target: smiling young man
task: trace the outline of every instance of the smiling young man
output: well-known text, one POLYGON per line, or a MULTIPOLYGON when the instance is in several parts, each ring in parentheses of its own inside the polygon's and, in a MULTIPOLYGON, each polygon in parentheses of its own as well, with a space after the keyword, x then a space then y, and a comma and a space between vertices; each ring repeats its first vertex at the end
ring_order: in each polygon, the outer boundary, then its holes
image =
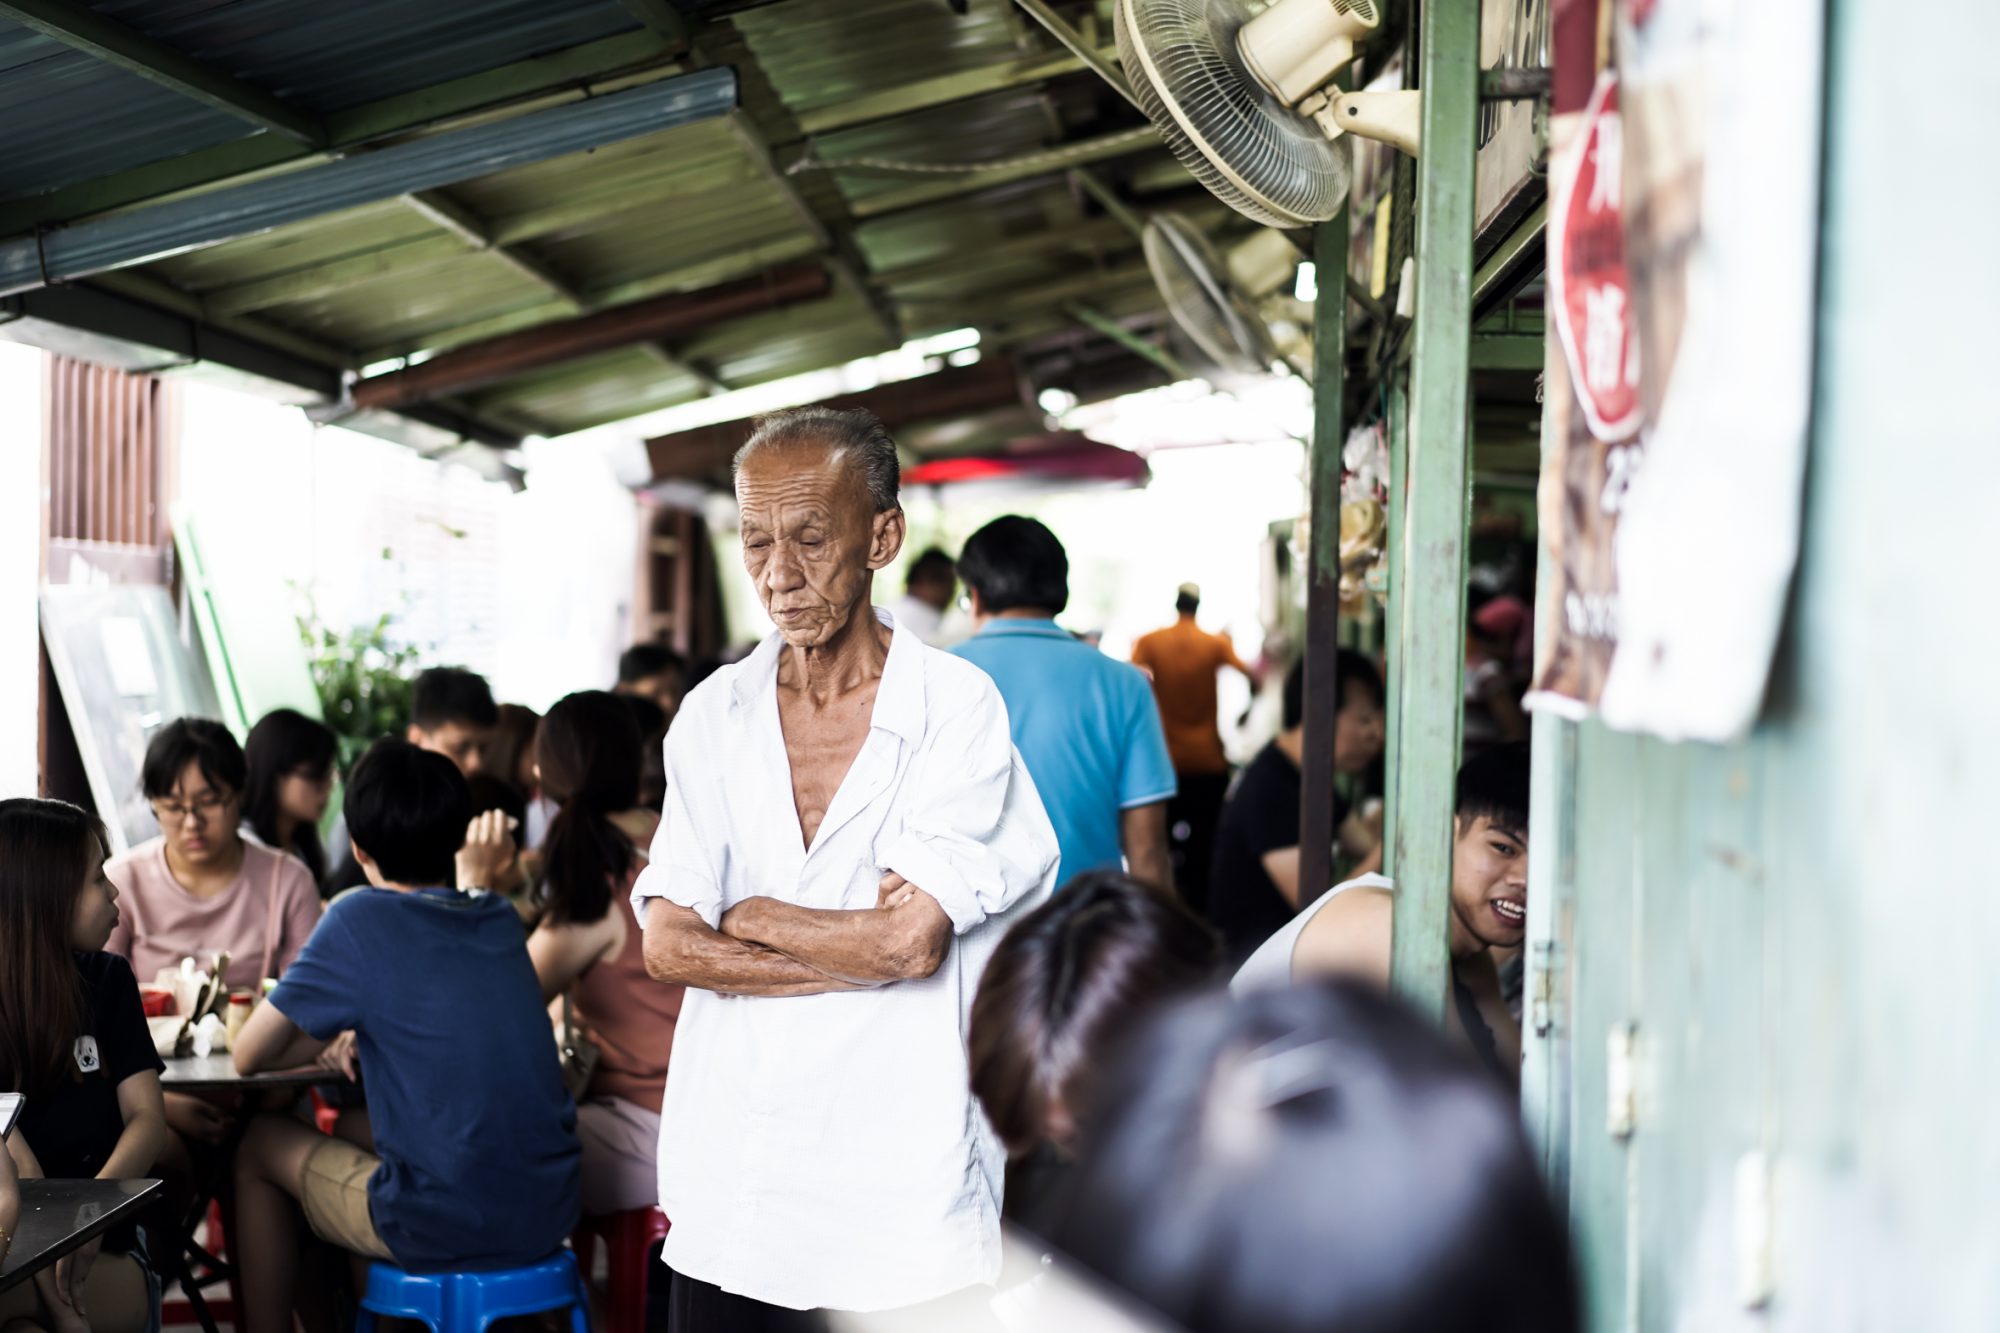
MULTIPOLYGON (((1454 1003, 1447 1011, 1447 1027, 1467 1040, 1477 1054, 1509 1080, 1518 1076, 1519 1026, 1505 1003, 1492 951, 1518 949, 1525 935, 1528 853, 1529 753, 1525 743, 1498 746, 1464 762, 1456 779, 1449 944, 1453 963, 1454 1003)), ((1390 974, 1393 881, 1371 873, 1334 886, 1258 949, 1237 972, 1231 988, 1241 992, 1322 976, 1352 976, 1387 988, 1390 974)))

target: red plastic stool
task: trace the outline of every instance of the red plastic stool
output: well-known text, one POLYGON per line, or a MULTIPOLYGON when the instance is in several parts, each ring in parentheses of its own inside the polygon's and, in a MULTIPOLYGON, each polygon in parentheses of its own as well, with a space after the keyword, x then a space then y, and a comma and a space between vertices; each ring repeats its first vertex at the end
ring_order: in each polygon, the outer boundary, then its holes
POLYGON ((648 1263, 651 1247, 665 1238, 671 1225, 659 1208, 648 1208, 584 1218, 572 1235, 572 1244, 587 1285, 594 1267, 594 1243, 602 1239, 607 1251, 606 1333, 643 1333, 645 1324, 648 1263))
POLYGON ((341 1109, 330 1105, 323 1098, 319 1088, 309 1088, 310 1103, 313 1109, 315 1126, 319 1132, 330 1136, 334 1134, 336 1125, 341 1109))

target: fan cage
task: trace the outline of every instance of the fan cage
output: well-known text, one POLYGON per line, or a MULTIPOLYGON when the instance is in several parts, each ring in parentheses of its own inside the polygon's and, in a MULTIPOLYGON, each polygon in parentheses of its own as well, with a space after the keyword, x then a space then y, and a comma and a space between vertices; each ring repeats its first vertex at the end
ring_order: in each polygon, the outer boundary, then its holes
MULTIPOLYGON (((1114 29, 1119 55, 1140 105, 1175 155, 1204 187, 1242 214, 1268 226, 1298 227, 1332 218, 1345 203, 1350 178, 1345 143, 1329 142, 1314 124, 1267 94, 1243 66, 1236 47, 1236 33, 1252 15, 1248 0, 1117 0, 1114 29)), ((1369 0, 1347 0, 1348 4, 1367 5, 1369 0)))
POLYGON ((1149 219, 1141 242, 1151 271, 1173 321, 1217 368, 1231 375, 1266 375, 1277 354, 1259 318, 1243 310, 1229 285, 1218 257, 1202 233, 1183 217, 1164 212, 1149 219))

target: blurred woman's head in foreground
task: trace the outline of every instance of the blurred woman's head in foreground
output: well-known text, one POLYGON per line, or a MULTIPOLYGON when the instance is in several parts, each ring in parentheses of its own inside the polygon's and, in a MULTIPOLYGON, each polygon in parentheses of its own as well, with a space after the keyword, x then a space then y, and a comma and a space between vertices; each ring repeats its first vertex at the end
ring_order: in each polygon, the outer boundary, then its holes
POLYGON ((1276 990, 1235 999, 1219 993, 1176 1005, 1145 1027, 1104 1087, 1051 1237, 1059 1249, 1193 1333, 1567 1333, 1578 1325, 1567 1235, 1542 1185, 1512 1104, 1489 1074, 1466 1062, 1433 1027, 1379 994, 1344 984, 1276 990))

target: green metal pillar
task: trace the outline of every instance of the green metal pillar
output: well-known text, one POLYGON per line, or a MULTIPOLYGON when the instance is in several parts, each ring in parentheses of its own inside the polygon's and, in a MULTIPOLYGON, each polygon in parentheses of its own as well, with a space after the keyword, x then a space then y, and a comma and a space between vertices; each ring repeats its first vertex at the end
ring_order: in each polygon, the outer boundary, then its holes
POLYGON ((1421 1010, 1442 1018, 1449 993, 1448 927, 1450 904, 1453 792, 1461 732, 1466 540, 1468 514, 1470 301, 1473 254, 1479 7, 1465 0, 1432 0, 1421 7, 1419 70, 1423 97, 1416 219, 1416 292, 1409 443, 1402 537, 1404 592, 1399 750, 1390 779, 1396 793, 1395 822, 1389 829, 1397 880, 1391 976, 1394 989, 1421 1010))
POLYGON ((1405 591, 1403 541, 1408 449, 1408 397, 1402 377, 1393 375, 1384 395, 1390 478, 1386 536, 1388 594, 1383 631, 1386 646, 1384 773, 1390 775, 1384 798, 1382 873, 1393 878, 1397 872, 1395 842, 1388 832, 1397 826, 1397 788, 1392 776, 1399 771, 1402 709, 1405 692, 1402 680, 1406 638, 1403 617, 1408 601, 1405 591))
POLYGON ((1339 553, 1346 326, 1346 273, 1349 232, 1348 212, 1344 207, 1339 215, 1314 229, 1314 261, 1318 280, 1314 324, 1314 422, 1310 460, 1310 541, 1305 649, 1304 736, 1300 825, 1300 897, 1302 906, 1331 886, 1333 877, 1334 744, 1339 692, 1336 669, 1339 634, 1339 553))

